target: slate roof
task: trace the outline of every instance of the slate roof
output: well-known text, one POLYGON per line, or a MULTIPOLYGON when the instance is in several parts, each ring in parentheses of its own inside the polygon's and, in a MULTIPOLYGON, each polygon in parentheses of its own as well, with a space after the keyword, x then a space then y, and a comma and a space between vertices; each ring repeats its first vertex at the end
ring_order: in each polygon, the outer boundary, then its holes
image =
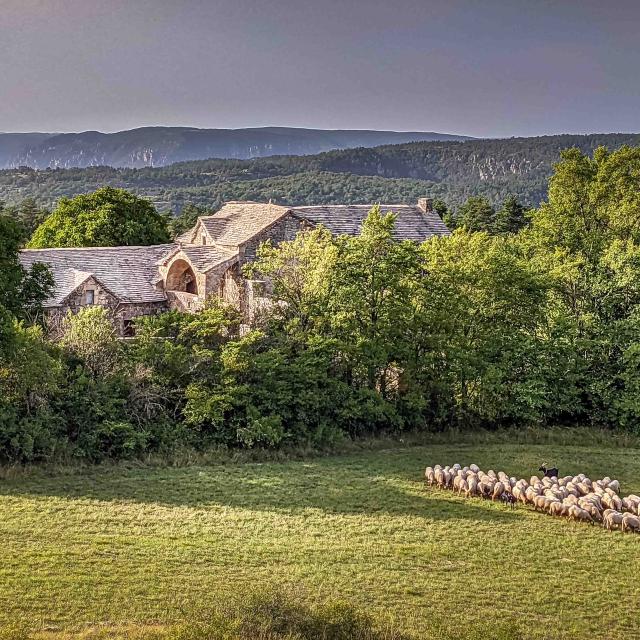
MULTIPOLYGON (((291 208, 295 216, 314 224, 321 224, 335 235, 358 235, 361 231, 363 223, 373 205, 328 205, 326 206, 303 206, 291 208)), ((392 212, 397 215, 394 233, 394 237, 399 240, 412 240, 421 242, 433 236, 450 235, 450 231, 436 212, 425 212, 417 206, 401 204, 381 204, 380 208, 382 213, 392 212)))
MULTIPOLYGON (((361 231, 363 222, 373 205, 339 205, 286 207, 272 204, 249 202, 228 202, 216 214, 198 218, 212 240, 217 244, 234 247, 242 245, 258 233, 279 220, 290 212, 298 218, 313 224, 321 224, 328 228, 334 235, 358 235, 361 231)), ((412 240, 421 242, 433 236, 449 235, 450 232, 437 213, 432 211, 426 212, 416 205, 396 204, 384 204, 380 206, 383 213, 392 212, 397 215, 394 236, 399 240, 412 240)), ((182 235, 179 239, 188 242, 193 242, 195 228, 182 235)))
MULTIPOLYGON (((166 297, 161 287, 158 267, 182 251, 197 271, 206 272, 237 257, 239 247, 289 214, 314 225, 322 224, 334 234, 358 235, 372 205, 338 205, 287 207, 272 204, 234 201, 227 203, 214 215, 200 217, 197 225, 180 236, 176 244, 171 244, 137 247, 65 248, 25 250, 20 253, 20 261, 27 269, 37 261, 50 265, 55 282, 55 293, 44 306, 61 305, 67 296, 92 276, 121 301, 133 303, 165 301, 166 297), (192 244, 198 225, 203 225, 211 239, 207 245, 192 244)), ((399 240, 414 240, 420 242, 435 235, 449 235, 449 230, 436 213, 414 206, 401 204, 381 205, 382 213, 391 211, 397 215, 394 235, 399 240)))
POLYGON ((199 217, 199 219, 212 239, 218 244, 226 246, 238 247, 252 238, 258 233, 271 225, 289 213, 290 208, 273 204, 234 201, 226 203, 215 215, 199 217))
POLYGON ((176 246, 174 251, 163 257, 162 262, 165 262, 177 253, 181 251, 185 254, 195 269, 203 273, 238 256, 238 251, 221 246, 207 245, 193 245, 189 244, 176 246))
POLYGON ((92 275, 122 302, 153 302, 165 300, 165 293, 154 286, 154 282, 157 278, 157 261, 176 245, 164 244, 163 245, 84 248, 59 248, 26 250, 20 251, 20 262, 26 269, 37 262, 48 264, 55 281, 55 291, 51 298, 45 302, 43 306, 54 306, 62 304, 65 298, 92 275))

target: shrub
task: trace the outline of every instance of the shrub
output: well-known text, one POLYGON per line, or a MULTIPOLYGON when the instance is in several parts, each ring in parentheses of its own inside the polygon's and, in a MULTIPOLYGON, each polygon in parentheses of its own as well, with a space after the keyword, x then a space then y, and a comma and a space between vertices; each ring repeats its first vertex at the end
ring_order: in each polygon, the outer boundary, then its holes
POLYGON ((397 630, 388 622, 376 621, 369 615, 346 601, 336 600, 312 606, 307 605, 299 597, 283 591, 257 591, 238 601, 225 604, 211 611, 200 612, 173 630, 169 637, 173 640, 383 640, 404 640, 409 638, 397 630))
POLYGON ((128 459, 140 455, 145 451, 148 438, 146 433, 130 423, 125 421, 106 421, 98 426, 94 433, 94 446, 93 448, 97 455, 118 459, 128 459))

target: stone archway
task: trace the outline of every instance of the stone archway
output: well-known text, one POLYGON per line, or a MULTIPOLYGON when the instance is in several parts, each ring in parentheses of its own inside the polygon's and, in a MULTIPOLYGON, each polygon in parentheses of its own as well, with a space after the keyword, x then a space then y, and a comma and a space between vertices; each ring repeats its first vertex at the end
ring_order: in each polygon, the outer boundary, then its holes
POLYGON ((197 279, 191 265, 183 259, 178 259, 173 262, 168 270, 165 282, 165 290, 170 291, 179 291, 197 295, 198 291, 197 279))

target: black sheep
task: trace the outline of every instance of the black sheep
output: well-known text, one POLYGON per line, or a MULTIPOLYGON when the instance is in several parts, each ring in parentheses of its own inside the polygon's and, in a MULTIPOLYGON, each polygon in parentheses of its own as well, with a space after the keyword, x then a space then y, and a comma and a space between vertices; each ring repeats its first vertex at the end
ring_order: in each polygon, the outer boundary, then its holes
POLYGON ((515 509, 516 504, 516 500, 515 498, 512 494, 505 491, 500 497, 500 500, 510 507, 515 509))
POLYGON ((539 467, 538 471, 542 471, 543 472, 545 477, 559 477, 559 472, 558 468, 555 467, 551 468, 547 468, 545 463, 539 467))

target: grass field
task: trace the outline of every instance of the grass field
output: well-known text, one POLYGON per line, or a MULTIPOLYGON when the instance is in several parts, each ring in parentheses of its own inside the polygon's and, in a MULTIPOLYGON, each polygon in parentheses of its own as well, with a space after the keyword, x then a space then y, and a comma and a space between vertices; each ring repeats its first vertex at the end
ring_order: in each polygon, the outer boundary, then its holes
POLYGON ((113 637, 135 635, 136 630, 158 633, 194 610, 203 610, 228 594, 269 585, 289 586, 311 602, 332 597, 346 598, 375 615, 387 615, 419 637, 459 637, 459 631, 489 639, 492 630, 509 629, 513 638, 632 638, 640 631, 640 537, 550 518, 522 507, 512 511, 502 505, 460 498, 422 485, 421 476, 425 464, 462 462, 529 477, 544 458, 558 464, 563 473, 584 471, 595 477, 610 475, 621 479, 623 493, 640 492, 640 448, 486 444, 408 446, 300 461, 155 468, 98 467, 91 469, 48 472, 38 470, 0 480, 0 627, 36 630, 38 637, 91 637, 95 628, 113 632, 113 637))

